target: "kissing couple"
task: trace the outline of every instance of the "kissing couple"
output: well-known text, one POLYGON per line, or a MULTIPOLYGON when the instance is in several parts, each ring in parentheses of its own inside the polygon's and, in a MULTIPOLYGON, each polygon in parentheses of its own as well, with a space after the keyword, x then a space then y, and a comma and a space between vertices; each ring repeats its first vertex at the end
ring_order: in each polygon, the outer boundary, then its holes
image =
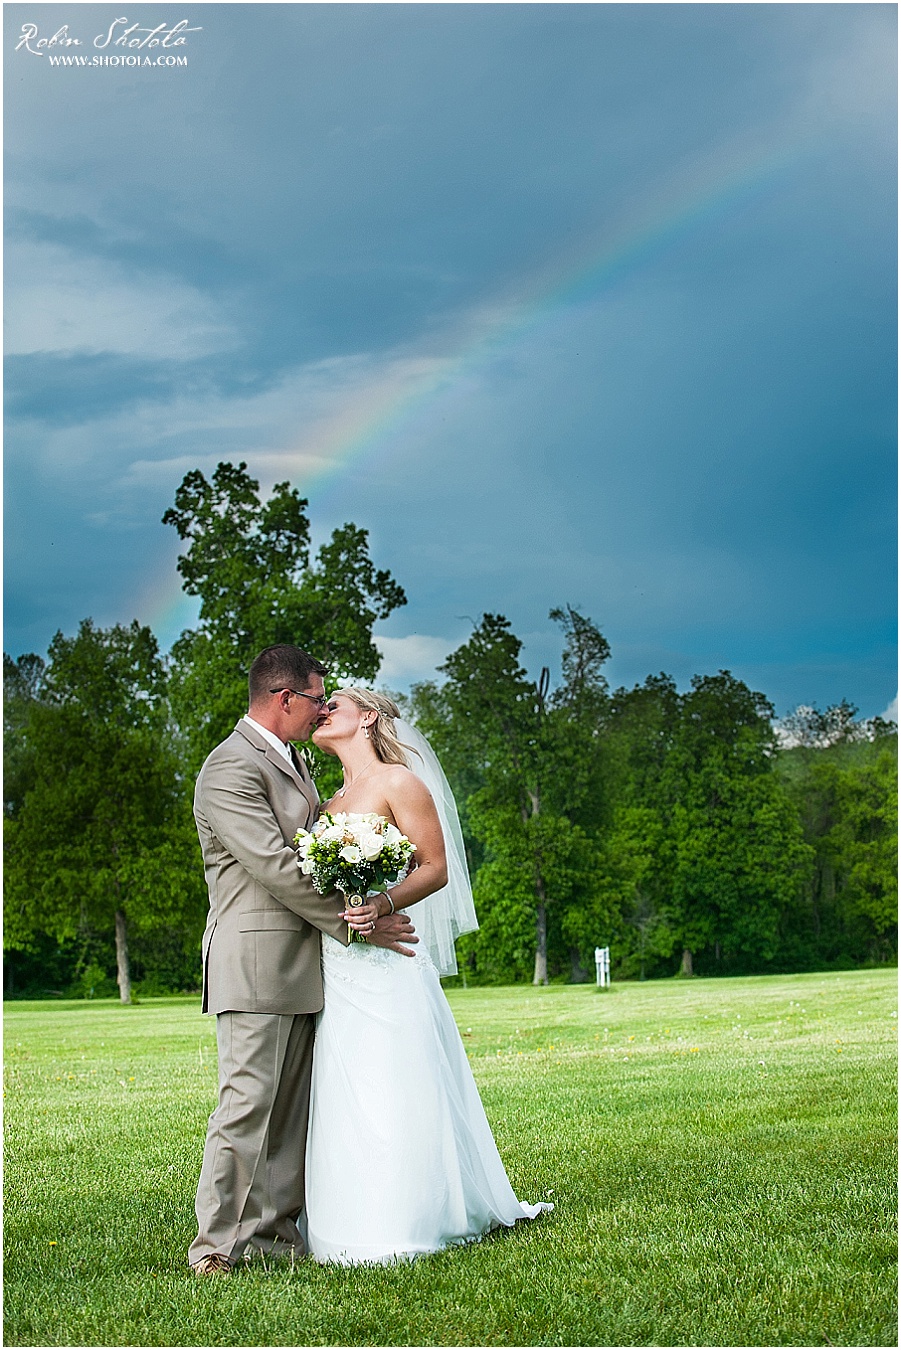
POLYGON ((261 651, 249 670, 249 712, 203 763, 193 800, 211 906, 203 941, 203 1011, 217 1016, 219 1095, 208 1128, 196 1201, 198 1232, 187 1259, 198 1275, 226 1274, 253 1253, 311 1255, 319 1262, 384 1263, 440 1250, 553 1208, 519 1202, 504 1171, 439 975, 455 973, 454 937, 477 927, 456 808, 440 764, 426 741, 386 696, 351 687, 325 698, 326 667, 298 647, 282 644, 261 651), (390 888, 351 910, 337 890, 319 895, 299 867, 294 834, 315 824, 321 806, 312 778, 291 743, 311 736, 319 748, 340 758, 345 782, 326 809, 384 816, 415 844, 415 862, 390 888))

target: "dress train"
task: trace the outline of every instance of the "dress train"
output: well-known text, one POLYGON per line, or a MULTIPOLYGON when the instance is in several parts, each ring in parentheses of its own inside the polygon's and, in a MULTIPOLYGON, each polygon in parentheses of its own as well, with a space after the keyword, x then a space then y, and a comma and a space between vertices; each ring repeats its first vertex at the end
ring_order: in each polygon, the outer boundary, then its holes
POLYGON ((325 1004, 317 1023, 306 1166, 308 1250, 319 1262, 388 1263, 479 1238, 492 1229, 538 1215, 553 1205, 520 1203, 512 1190, 488 1124, 463 1045, 436 970, 427 953, 419 947, 414 958, 358 943, 345 947, 324 934, 322 952, 325 1004))

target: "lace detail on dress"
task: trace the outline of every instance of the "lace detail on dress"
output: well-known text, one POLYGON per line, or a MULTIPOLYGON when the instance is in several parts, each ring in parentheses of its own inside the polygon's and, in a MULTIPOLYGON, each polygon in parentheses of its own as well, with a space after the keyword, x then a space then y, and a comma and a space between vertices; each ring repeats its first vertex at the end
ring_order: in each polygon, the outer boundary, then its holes
MULTIPOLYGON (((328 934, 322 934, 322 963, 329 975, 353 982, 360 972, 359 962, 363 962, 368 970, 390 969, 398 962, 405 962, 412 959, 397 952, 363 943, 352 943, 346 947, 328 934)), ((417 945, 413 959, 431 967, 433 964, 426 949, 417 945)))
POLYGON ((358 961, 363 960, 371 968, 388 966, 392 958, 396 958, 397 954, 381 948, 371 947, 365 943, 352 943, 346 947, 328 934, 322 934, 322 958, 323 966, 328 968, 329 973, 345 979, 354 980, 353 971, 358 961))
MULTIPOLYGON (((328 934, 322 934, 321 950, 323 968, 328 968, 329 974, 352 982, 361 969, 357 964, 361 959, 369 970, 381 969, 388 970, 397 962, 405 962, 411 959, 403 954, 361 942, 355 942, 346 946, 328 934)), ((415 944, 415 959, 430 967, 434 966, 425 944, 415 944)), ((407 876, 406 868, 391 885, 399 885, 407 876)), ((415 929, 415 908, 412 917, 415 929)))

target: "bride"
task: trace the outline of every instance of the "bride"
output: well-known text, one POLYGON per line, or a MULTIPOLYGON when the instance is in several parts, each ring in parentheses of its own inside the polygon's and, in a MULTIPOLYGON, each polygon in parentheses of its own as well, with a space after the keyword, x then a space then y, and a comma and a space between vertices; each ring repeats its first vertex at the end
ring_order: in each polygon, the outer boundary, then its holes
POLYGON ((318 1260, 344 1264, 387 1262, 479 1238, 491 1229, 537 1215, 553 1206, 518 1202, 503 1167, 439 975, 455 973, 454 937, 477 928, 456 809, 439 762, 420 732, 402 721, 392 700, 363 688, 347 688, 334 693, 312 738, 317 746, 341 759, 345 784, 323 809, 384 815, 416 844, 415 866, 382 894, 344 915, 364 938, 379 915, 411 907, 421 944, 408 955, 355 942, 347 947, 325 934, 321 939, 325 1001, 316 1029, 306 1163, 308 1250, 318 1260))

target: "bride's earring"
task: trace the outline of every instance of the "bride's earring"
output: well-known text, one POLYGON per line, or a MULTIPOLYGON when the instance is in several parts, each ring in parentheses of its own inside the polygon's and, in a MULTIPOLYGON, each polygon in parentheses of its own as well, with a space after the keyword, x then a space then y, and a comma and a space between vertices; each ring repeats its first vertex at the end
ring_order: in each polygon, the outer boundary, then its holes
POLYGON ((368 725, 364 724, 363 728, 364 736, 368 741, 371 737, 368 725))

